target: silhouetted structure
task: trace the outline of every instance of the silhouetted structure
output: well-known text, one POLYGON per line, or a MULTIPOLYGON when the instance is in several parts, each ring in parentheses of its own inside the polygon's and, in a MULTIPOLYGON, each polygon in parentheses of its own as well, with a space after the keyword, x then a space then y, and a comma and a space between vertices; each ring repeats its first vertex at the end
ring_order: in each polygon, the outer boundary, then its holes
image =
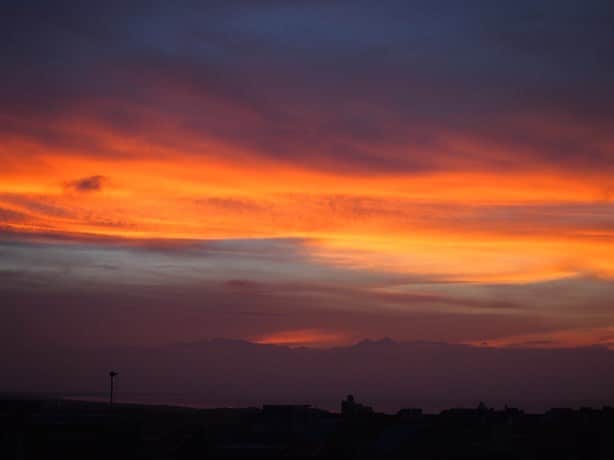
POLYGON ((357 403, 355 400, 353 395, 348 395, 345 400, 341 401, 341 411, 344 416, 352 416, 369 415, 375 413, 371 407, 357 403))
POLYGON ((114 384, 114 380, 118 373, 114 371, 110 371, 109 373, 110 381, 110 389, 109 400, 109 404, 112 409, 113 406, 114 384))
POLYGON ((422 409, 418 408, 405 408, 398 411, 397 414, 399 417, 408 418, 415 418, 422 417, 423 413, 422 409))

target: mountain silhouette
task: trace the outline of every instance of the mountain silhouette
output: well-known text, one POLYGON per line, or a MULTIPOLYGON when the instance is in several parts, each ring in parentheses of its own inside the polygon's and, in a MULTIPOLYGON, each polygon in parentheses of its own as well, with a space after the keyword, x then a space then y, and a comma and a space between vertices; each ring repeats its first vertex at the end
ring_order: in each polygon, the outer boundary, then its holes
POLYGON ((297 348, 252 343, 240 340, 215 339, 191 343, 179 343, 154 347, 121 346, 96 349, 46 349, 44 354, 37 350, 23 351, 19 354, 4 353, 8 371, 0 391, 58 392, 71 395, 104 392, 108 369, 119 369, 121 376, 118 382, 117 399, 137 399, 146 395, 153 400, 210 406, 248 406, 266 403, 305 403, 336 410, 341 395, 356 394, 378 410, 395 411, 402 407, 422 407, 431 411, 454 406, 472 406, 483 400, 495 405, 509 404, 536 411, 555 406, 567 406, 612 404, 614 397, 614 352, 600 347, 565 349, 501 349, 428 342, 395 342, 389 339, 365 340, 354 345, 327 349, 297 348))

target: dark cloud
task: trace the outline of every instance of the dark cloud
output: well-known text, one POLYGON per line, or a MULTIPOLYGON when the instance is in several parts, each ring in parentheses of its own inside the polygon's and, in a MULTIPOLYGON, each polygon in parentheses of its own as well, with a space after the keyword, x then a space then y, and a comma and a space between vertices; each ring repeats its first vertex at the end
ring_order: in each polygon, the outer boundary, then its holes
POLYGON ((31 135, 41 141, 97 155, 128 155, 108 146, 99 138, 70 128, 70 122, 88 120, 104 130, 161 145, 181 145, 200 152, 202 138, 212 138, 281 161, 313 167, 349 171, 417 171, 463 167, 506 170, 511 167, 611 168, 614 91, 610 82, 614 74, 609 45, 614 40, 612 2, 522 1, 493 4, 484 1, 458 2, 346 2, 220 2, 170 4, 163 2, 105 2, 105 7, 84 7, 78 2, 20 4, 11 1, 3 18, 4 42, 2 131, 31 135), (449 141, 459 136, 481 145, 481 152, 449 141), (523 154, 502 157, 486 151, 504 148, 523 154))
POLYGON ((80 192, 86 192, 97 191, 101 190, 106 179, 102 176, 98 175, 82 178, 69 183, 68 182, 68 186, 73 189, 80 192))
POLYGON ((269 283, 255 292, 201 281, 198 286, 126 286, 97 283, 79 288, 66 281, 66 274, 54 276, 36 275, 38 281, 34 284, 32 273, 28 278, 9 273, 0 273, 1 327, 3 334, 11 325, 4 312, 19 307, 17 314, 27 331, 19 339, 25 343, 71 344, 77 346, 124 343, 139 344, 158 344, 176 341, 191 341, 209 337, 252 337, 287 330, 324 328, 346 332, 355 338, 390 336, 401 339, 465 341, 502 335, 548 330, 553 324, 528 315, 508 315, 486 310, 467 314, 460 309, 450 308, 444 313, 433 308, 424 299, 414 300, 421 308, 412 310, 411 299, 406 301, 407 309, 390 309, 380 305, 378 297, 360 291, 336 293, 306 285, 293 289, 280 283, 269 283))
POLYGON ((0 207, 0 224, 7 223, 20 223, 29 221, 30 216, 21 212, 16 211, 0 207))

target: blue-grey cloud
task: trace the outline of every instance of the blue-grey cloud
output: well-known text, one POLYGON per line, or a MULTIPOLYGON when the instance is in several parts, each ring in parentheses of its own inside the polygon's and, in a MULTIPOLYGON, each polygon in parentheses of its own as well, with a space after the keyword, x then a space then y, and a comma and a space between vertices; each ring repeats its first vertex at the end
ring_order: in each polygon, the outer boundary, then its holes
POLYGON ((546 282, 507 285, 459 283, 440 277, 401 275, 327 267, 302 256, 300 241, 287 240, 231 240, 172 245, 168 241, 164 245, 93 241, 79 243, 44 240, 40 241, 7 240, 0 244, 0 315, 12 317, 0 323, 9 329, 16 316, 29 333, 20 335, 23 340, 73 343, 112 342, 157 343, 214 336, 246 337, 286 330, 311 328, 347 331, 357 337, 389 335, 399 339, 434 339, 450 341, 479 341, 565 329, 606 328, 614 324, 610 301, 614 293, 613 281, 586 276, 546 282), (72 326, 80 323, 88 335, 82 334, 72 326), (92 328, 102 328, 94 335, 90 335, 92 328))

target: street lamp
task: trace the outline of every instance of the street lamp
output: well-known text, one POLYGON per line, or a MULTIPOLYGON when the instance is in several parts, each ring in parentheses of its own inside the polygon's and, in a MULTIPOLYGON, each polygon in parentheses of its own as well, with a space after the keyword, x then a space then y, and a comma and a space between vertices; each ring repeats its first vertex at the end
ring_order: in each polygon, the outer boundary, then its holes
POLYGON ((114 379, 118 374, 118 373, 114 371, 110 371, 109 373, 110 381, 110 396, 109 400, 111 409, 113 406, 113 401, 114 383, 114 379))

